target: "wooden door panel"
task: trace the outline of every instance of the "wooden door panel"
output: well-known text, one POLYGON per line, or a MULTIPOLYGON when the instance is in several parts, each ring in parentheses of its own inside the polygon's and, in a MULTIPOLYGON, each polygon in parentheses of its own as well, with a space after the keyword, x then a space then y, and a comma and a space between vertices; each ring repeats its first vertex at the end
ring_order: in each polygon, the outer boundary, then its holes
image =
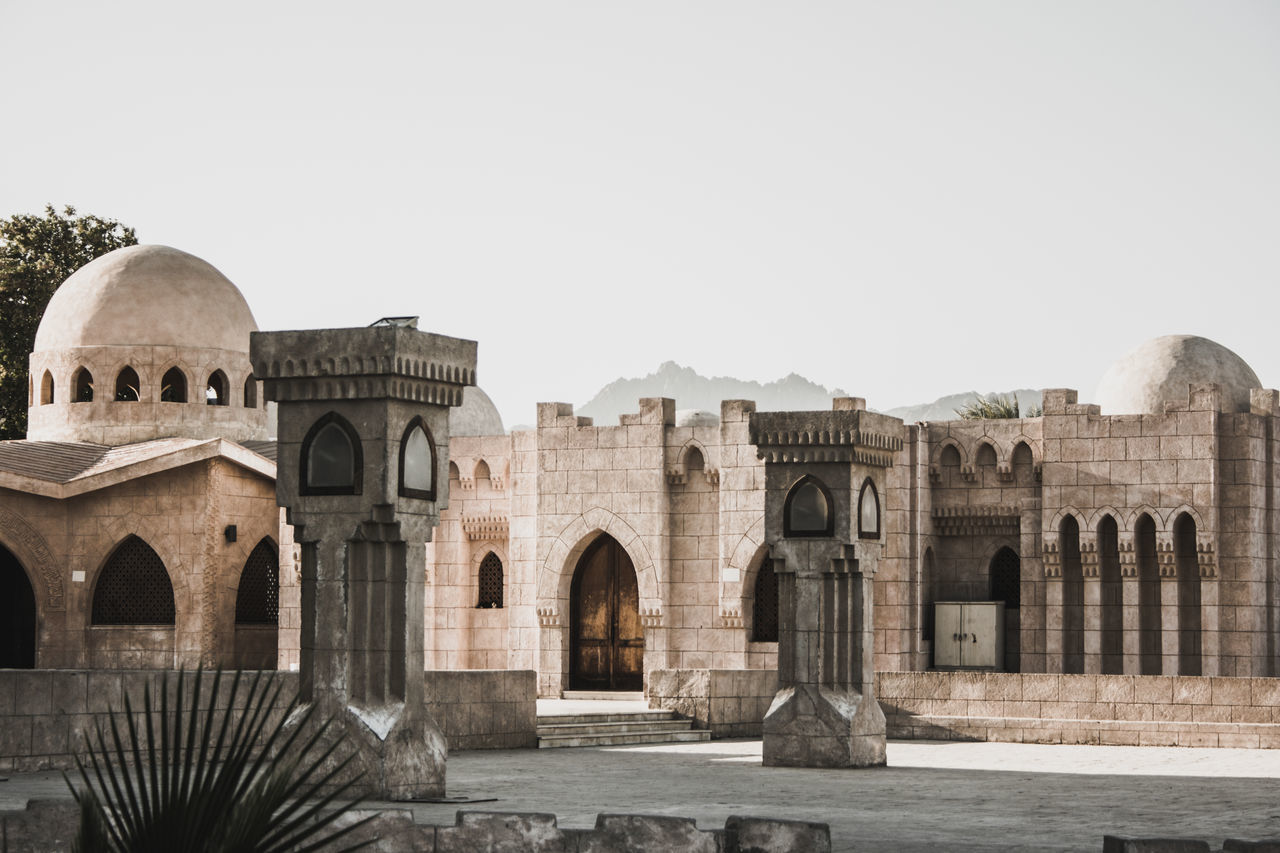
POLYGON ((606 536, 589 548, 579 563, 571 588, 570 685, 572 689, 642 690, 644 640, 639 611, 638 584, 634 568, 627 554, 615 540, 606 536))

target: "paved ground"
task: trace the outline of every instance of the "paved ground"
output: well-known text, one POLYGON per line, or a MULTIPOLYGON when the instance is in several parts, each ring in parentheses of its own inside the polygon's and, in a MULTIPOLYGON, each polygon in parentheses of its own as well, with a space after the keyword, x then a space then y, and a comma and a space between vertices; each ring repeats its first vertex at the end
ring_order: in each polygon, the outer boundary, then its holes
MULTIPOLYGON (((1195 836, 1220 844, 1224 837, 1280 837, 1280 751, 1209 749, 1063 746, 905 741, 889 743, 889 767, 870 770, 821 770, 760 767, 760 740, 732 740, 686 745, 460 752, 449 758, 449 795, 498 800, 471 806, 414 805, 417 820, 452 824, 455 809, 554 812, 564 826, 591 826, 598 812, 632 812, 692 816, 704 827, 721 826, 728 815, 747 814, 829 822, 836 851, 916 851, 1101 850, 1103 833, 1195 836)), ((60 773, 15 774, 0 785, 0 809, 19 807, 28 798, 67 797, 60 773)))

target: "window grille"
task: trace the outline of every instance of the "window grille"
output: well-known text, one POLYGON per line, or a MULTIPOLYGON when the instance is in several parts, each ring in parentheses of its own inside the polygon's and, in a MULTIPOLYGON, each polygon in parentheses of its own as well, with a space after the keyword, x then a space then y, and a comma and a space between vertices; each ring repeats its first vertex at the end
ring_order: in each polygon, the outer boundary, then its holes
POLYGON ((482 560, 479 571, 477 608, 503 608, 503 566, 500 558, 491 551, 482 560))
POLYGON ((250 554, 241 573, 236 600, 236 624, 278 624, 279 596, 279 569, 277 549, 269 539, 262 539, 250 554))
POLYGON ((778 642, 778 588, 777 579, 773 569, 771 557, 767 552, 758 570, 755 582, 752 627, 752 642, 778 642))
POLYGON ((92 610, 92 623, 96 625, 173 625, 175 621, 175 608, 173 591, 169 576, 161 559, 151 547, 138 537, 132 535, 122 543, 111 556, 102 570, 95 589, 92 610))

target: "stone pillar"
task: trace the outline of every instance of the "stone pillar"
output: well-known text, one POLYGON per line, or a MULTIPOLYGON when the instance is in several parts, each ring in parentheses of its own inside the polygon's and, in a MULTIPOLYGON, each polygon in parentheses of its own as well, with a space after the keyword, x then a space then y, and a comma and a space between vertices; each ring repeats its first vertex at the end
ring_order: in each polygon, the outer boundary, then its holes
POLYGON ((1083 672, 1088 673, 1101 673, 1102 627, 1101 598, 1101 583, 1096 558, 1092 565, 1086 564, 1083 581, 1084 631, 1084 651, 1083 672))
POLYGON ((1207 570, 1202 568, 1201 591, 1202 676, 1220 676, 1219 629, 1218 582, 1211 564, 1207 570))
POLYGON ((1046 628, 1045 639, 1046 661, 1045 673, 1063 673, 1063 619, 1064 595, 1062 578, 1058 566, 1046 567, 1045 588, 1045 622, 1046 628))
POLYGON ((1161 641, 1162 675, 1178 675, 1180 671, 1179 636, 1180 624, 1180 614, 1177 569, 1173 560, 1172 543, 1158 538, 1161 606, 1161 641))
POLYGON ((1141 628, 1140 605, 1140 587, 1133 558, 1133 552, 1131 548, 1127 553, 1129 560, 1125 562, 1126 553, 1122 551, 1121 578, 1123 603, 1122 622, 1123 673, 1127 675, 1141 675, 1141 628))
POLYGON ((903 446, 902 421, 866 411, 858 400, 837 400, 833 412, 751 413, 750 436, 765 464, 766 490, 765 530, 779 584, 779 690, 763 722, 763 764, 770 766, 861 767, 885 764, 885 719, 874 693, 873 581, 883 545, 887 469, 903 446))
POLYGON ((333 717, 334 729, 346 735, 345 755, 354 749, 351 771, 364 774, 355 792, 373 798, 404 799, 444 795, 447 747, 443 735, 426 710, 424 676, 425 546, 448 499, 448 408, 461 403, 464 386, 474 384, 476 343, 422 332, 408 325, 252 334, 250 350, 255 376, 263 380, 266 398, 278 403, 277 498, 286 509, 302 554, 300 681, 301 701, 315 706, 315 721, 333 717))

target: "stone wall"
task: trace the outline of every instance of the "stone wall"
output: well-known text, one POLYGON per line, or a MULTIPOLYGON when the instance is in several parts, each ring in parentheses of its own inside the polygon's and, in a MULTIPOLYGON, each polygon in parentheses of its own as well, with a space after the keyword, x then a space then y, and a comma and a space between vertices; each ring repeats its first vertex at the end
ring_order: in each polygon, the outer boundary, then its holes
MULTIPOLYGON (((122 709, 125 694, 139 708, 145 685, 158 686, 162 673, 154 671, 0 670, 0 772, 74 768, 74 755, 84 755, 84 737, 99 722, 106 726, 108 708, 122 709)), ((536 743, 536 675, 531 671, 425 672, 428 707, 439 722, 452 749, 533 747, 536 743)), ((286 693, 296 689, 297 673, 281 673, 286 693)))
POLYGON ((1280 748, 1280 679, 1191 676, 1073 675, 957 672, 885 672, 877 675, 877 692, 892 738, 1083 744, 1263 748, 1280 748))
POLYGON ((693 720, 695 728, 709 729, 715 738, 760 737, 762 733, 762 721, 778 689, 777 670, 723 670, 687 669, 683 670, 656 670, 649 673, 646 695, 651 707, 674 711, 693 720))

